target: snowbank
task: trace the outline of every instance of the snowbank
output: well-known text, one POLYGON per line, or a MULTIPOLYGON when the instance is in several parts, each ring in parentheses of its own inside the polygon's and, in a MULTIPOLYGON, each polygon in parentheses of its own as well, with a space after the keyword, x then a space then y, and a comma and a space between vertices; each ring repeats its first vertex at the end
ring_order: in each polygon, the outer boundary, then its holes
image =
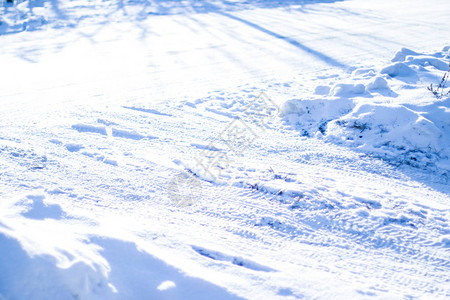
POLYGON ((107 280, 107 275, 110 269, 108 263, 99 253, 100 247, 88 242, 88 238, 61 221, 66 218, 65 214, 57 204, 46 204, 44 195, 29 195, 23 198, 17 199, 3 200, 1 204, 0 227, 0 254, 2 258, 0 262, 0 269, 2 273, 0 280, 0 295, 7 299, 98 299, 98 297, 109 298, 113 295, 113 291, 107 280))
POLYGON ((301 124, 304 135, 308 136, 316 131, 323 133, 325 133, 327 123, 344 115, 352 110, 354 106, 353 101, 343 98, 338 99, 324 99, 306 100, 292 99, 284 102, 281 107, 280 110, 281 115, 287 119, 292 123, 301 124))
POLYGON ((441 52, 431 54, 421 54, 405 48, 396 53, 390 64, 381 68, 377 71, 373 69, 358 69, 352 72, 352 83, 337 83, 330 87, 321 85, 316 87, 315 96, 305 100, 293 99, 287 101, 282 105, 281 114, 287 121, 301 129, 302 135, 323 137, 328 141, 349 146, 363 152, 387 159, 422 167, 439 168, 446 171, 450 171, 450 96, 438 99, 425 89, 432 83, 438 83, 444 72, 449 70, 449 47, 445 47, 441 52))
POLYGON ((140 248, 134 243, 128 240, 113 238, 107 234, 96 231, 91 221, 70 216, 58 205, 49 203, 44 194, 28 195, 18 199, 3 200, 0 204, 0 263, 0 299, 129 299, 237 299, 224 289, 202 279, 190 277, 179 270, 140 248))
MULTIPOLYGON (((423 164, 427 165, 442 159, 448 159, 449 155, 448 148, 449 138, 444 136, 445 131, 431 120, 425 117, 425 113, 408 108, 403 105, 363 104, 358 104, 350 113, 329 123, 327 130, 327 137, 330 141, 341 142, 348 145, 369 153, 375 153, 389 159, 394 158, 414 164, 423 164)), ((450 110, 446 111, 443 110, 442 117, 450 118, 450 110)), ((428 110, 438 109, 435 104, 430 107, 423 108, 428 110)))

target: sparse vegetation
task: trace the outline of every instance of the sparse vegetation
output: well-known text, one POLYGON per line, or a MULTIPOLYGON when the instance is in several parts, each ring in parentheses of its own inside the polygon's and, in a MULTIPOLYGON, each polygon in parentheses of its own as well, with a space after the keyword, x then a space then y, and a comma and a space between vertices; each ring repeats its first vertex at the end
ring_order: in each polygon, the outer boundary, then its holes
POLYGON ((430 84, 430 86, 426 88, 434 94, 438 99, 442 98, 442 97, 450 95, 450 90, 449 88, 446 92, 447 87, 447 83, 450 75, 450 65, 449 63, 449 68, 447 72, 445 72, 438 85, 437 86, 433 86, 433 84, 430 84))

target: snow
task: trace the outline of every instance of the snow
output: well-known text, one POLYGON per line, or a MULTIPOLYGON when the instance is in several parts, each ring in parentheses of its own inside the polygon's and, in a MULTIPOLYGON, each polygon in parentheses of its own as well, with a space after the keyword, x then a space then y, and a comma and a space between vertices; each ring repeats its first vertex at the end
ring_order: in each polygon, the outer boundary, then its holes
POLYGON ((322 94, 321 97, 330 96, 325 100, 320 98, 310 100, 294 99, 284 102, 281 112, 289 122, 303 127, 304 134, 313 136, 317 134, 329 141, 347 145, 368 153, 390 160, 438 170, 447 176, 450 153, 449 125, 447 120, 450 120, 448 99, 434 99, 431 94, 424 97, 429 103, 401 99, 393 103, 385 98, 401 98, 404 89, 413 90, 421 90, 431 79, 439 83, 440 71, 450 71, 450 64, 442 59, 447 59, 446 48, 430 56, 421 54, 402 47, 391 60, 396 62, 380 69, 379 73, 366 69, 358 69, 352 72, 352 80, 356 82, 363 80, 367 83, 338 83, 330 87, 327 95, 323 95, 327 89, 320 85, 315 88, 315 94, 322 94), (368 102, 365 98, 371 98, 368 102))
POLYGON ((189 277, 138 247, 131 241, 115 239, 107 236, 99 236, 79 219, 64 212, 59 205, 48 203, 44 195, 29 195, 22 199, 2 206, 2 222, 0 226, 2 280, 1 284, 2 296, 6 299, 42 299, 46 298, 65 299, 118 299, 129 298, 140 299, 149 297, 155 299, 188 297, 198 299, 213 297, 224 299, 236 298, 204 280, 189 277), (169 278, 173 281, 161 281, 162 278, 169 278), (21 214, 14 214, 19 210, 21 214))
POLYGON ((45 1, 19 0, 12 4, 2 1, 0 11, 0 209, 0 299, 416 299, 445 299, 449 297, 450 248, 450 95, 435 96, 426 87, 436 87, 449 68, 450 46, 445 39, 449 17, 447 0, 381 0, 369 4, 364 0, 316 1, 190 1, 45 1))

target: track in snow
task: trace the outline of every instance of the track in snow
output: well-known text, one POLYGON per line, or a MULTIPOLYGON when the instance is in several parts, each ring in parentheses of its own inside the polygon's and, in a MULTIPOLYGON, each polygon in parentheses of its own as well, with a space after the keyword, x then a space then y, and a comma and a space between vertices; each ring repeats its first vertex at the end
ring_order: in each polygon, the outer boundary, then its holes
MULTIPOLYGON (((257 8, 249 11, 213 9, 207 14, 186 13, 151 16, 137 22, 122 21, 111 25, 82 24, 62 34, 57 29, 1 37, 5 46, 0 51, 0 63, 12 68, 12 74, 2 74, 0 145, 1 198, 39 191, 60 204, 65 212, 84 215, 90 222, 129 233, 138 241, 150 244, 168 254, 162 258, 190 275, 200 277, 245 298, 360 297, 416 297, 427 295, 444 298, 450 295, 447 276, 450 267, 448 249, 449 189, 437 176, 405 166, 396 166, 320 140, 304 138, 277 116, 272 119, 265 133, 226 169, 219 183, 202 180, 201 196, 193 207, 179 208, 166 196, 169 181, 213 142, 226 149, 218 136, 250 100, 264 90, 278 103, 307 91, 318 82, 344 77, 356 66, 383 62, 401 45, 422 49, 441 46, 439 35, 397 36, 395 29, 402 27, 405 33, 420 23, 424 31, 446 31, 439 26, 449 18, 444 11, 413 9, 404 18, 398 10, 385 17, 382 9, 361 9, 359 1, 297 6, 291 10, 283 7, 257 8)), ((402 1, 394 5, 397 9, 412 1, 402 1)), ((446 1, 437 1, 436 5, 445 7, 446 1)))

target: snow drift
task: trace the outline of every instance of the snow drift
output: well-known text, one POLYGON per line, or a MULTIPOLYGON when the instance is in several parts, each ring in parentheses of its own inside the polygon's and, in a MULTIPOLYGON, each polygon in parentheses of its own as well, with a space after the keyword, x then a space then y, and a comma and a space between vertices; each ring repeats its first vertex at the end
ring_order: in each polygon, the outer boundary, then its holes
POLYGON ((87 220, 68 215, 59 205, 50 203, 44 194, 35 194, 0 202, 0 271, 0 299, 90 299, 185 299, 212 299, 236 299, 236 296, 230 294, 225 290, 213 284, 198 278, 189 277, 178 269, 169 265, 126 238, 120 239, 109 237, 108 233, 96 231, 98 227, 84 223, 87 220))
POLYGON ((358 69, 353 72, 351 83, 338 83, 332 86, 318 86, 315 90, 316 95, 307 100, 299 99, 290 99, 282 105, 281 114, 287 121, 301 129, 303 135, 322 137, 328 141, 349 146, 363 152, 397 162, 408 163, 416 166, 441 169, 445 171, 450 171, 450 97, 436 98, 426 89, 430 84, 438 82, 445 71, 449 71, 449 48, 445 47, 441 52, 431 54, 420 54, 404 48, 394 55, 393 63, 379 69, 358 69))

